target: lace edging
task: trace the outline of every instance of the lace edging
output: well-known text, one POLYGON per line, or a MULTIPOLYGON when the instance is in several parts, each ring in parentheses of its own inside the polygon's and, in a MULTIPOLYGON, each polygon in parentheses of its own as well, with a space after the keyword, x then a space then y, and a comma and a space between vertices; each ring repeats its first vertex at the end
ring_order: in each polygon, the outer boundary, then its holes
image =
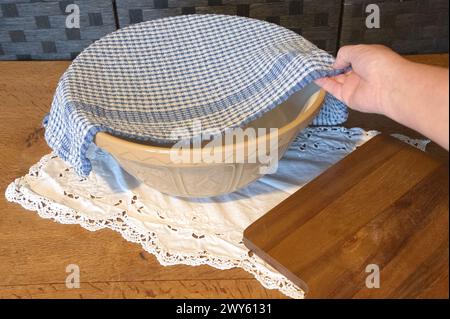
MULTIPOLYGON (((157 234, 153 232, 144 233, 130 223, 125 212, 107 219, 95 219, 89 218, 70 208, 43 197, 23 186, 26 181, 22 177, 9 184, 5 192, 5 196, 8 201, 18 203, 24 208, 31 211, 36 211, 41 218, 48 219, 64 224, 77 224, 90 231, 95 231, 100 229, 107 228, 119 232, 125 240, 140 244, 144 250, 154 255, 157 259, 159 263, 165 266, 172 265, 181 264, 193 266, 202 265, 208 265, 220 269, 228 269, 236 267, 241 268, 250 273, 267 289, 276 289, 288 297, 299 299, 303 299, 305 295, 303 291, 282 275, 275 279, 250 259, 256 258, 246 256, 239 260, 220 258, 209 255, 205 252, 198 254, 174 254, 167 251, 158 244, 157 234)), ((38 170, 50 160, 53 154, 48 154, 42 158, 39 162, 30 168, 29 175, 34 176, 38 170)))
MULTIPOLYGON (((269 275, 269 270, 256 262, 258 257, 245 254, 240 259, 222 258, 209 255, 206 251, 196 254, 171 253, 160 245, 156 232, 143 230, 129 222, 126 211, 106 219, 90 218, 73 209, 41 196, 26 187, 26 176, 37 177, 41 168, 56 156, 51 153, 42 157, 39 162, 30 168, 28 175, 18 178, 7 187, 5 196, 8 201, 17 203, 27 210, 36 211, 40 217, 64 224, 77 224, 90 231, 106 228, 119 232, 126 241, 140 244, 144 250, 154 255, 163 266, 181 264, 194 266, 199 265, 208 265, 220 269, 229 269, 235 267, 239 267, 250 273, 267 289, 276 289, 287 296, 293 298, 303 299, 305 295, 304 291, 299 288, 281 274, 275 278, 273 274, 269 275)), ((424 151, 429 140, 415 140, 399 134, 391 135, 424 151)), ((380 133, 376 131, 368 131, 365 135, 372 137, 380 133)))
POLYGON ((432 141, 428 139, 417 139, 411 138, 405 135, 397 133, 392 133, 391 136, 414 147, 418 148, 420 150, 425 152, 426 150, 427 145, 432 141))

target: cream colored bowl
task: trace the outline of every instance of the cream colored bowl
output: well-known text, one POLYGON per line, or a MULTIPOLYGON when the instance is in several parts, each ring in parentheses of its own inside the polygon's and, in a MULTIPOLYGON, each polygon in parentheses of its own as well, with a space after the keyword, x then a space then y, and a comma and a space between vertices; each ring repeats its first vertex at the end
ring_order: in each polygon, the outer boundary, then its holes
MULTIPOLYGON (((111 154, 125 170, 140 181, 161 192, 172 195, 186 197, 210 197, 232 192, 243 187, 261 177, 261 168, 262 164, 258 162, 207 163, 203 161, 194 163, 176 163, 171 156, 171 145, 154 145, 136 142, 116 137, 106 133, 97 133, 95 140, 97 145, 111 154)), ((278 140, 277 159, 281 158, 296 135, 304 128, 309 125, 312 120, 319 111, 326 93, 315 84, 311 84, 292 95, 288 100, 246 126, 252 128, 278 128, 278 140)), ((247 148, 249 140, 245 139, 232 145, 234 152, 247 148)), ((191 149, 193 153, 202 151, 201 147, 191 149)), ((266 135, 256 137, 258 141, 266 135)), ((250 155, 246 151, 245 158, 250 155)), ((224 148, 222 154, 225 159, 224 148)))

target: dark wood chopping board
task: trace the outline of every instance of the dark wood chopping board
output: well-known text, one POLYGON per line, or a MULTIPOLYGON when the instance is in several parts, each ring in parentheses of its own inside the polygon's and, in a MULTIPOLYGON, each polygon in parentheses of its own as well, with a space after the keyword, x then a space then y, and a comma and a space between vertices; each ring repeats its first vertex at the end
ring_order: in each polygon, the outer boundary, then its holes
POLYGON ((379 135, 363 145, 319 176, 252 224, 244 231, 244 242, 246 246, 304 290, 307 298, 392 298, 437 297, 448 298, 449 223, 448 184, 449 174, 447 166, 419 150, 389 136, 379 135), (366 279, 377 275, 373 265, 379 269, 379 288, 367 288, 366 279))

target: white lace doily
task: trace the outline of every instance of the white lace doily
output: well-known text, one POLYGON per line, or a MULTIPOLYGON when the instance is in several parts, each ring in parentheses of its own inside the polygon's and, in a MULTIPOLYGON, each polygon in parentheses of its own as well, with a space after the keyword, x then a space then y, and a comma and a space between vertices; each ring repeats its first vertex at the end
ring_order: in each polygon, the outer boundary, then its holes
POLYGON ((58 157, 52 154, 45 155, 27 174, 11 183, 6 190, 6 199, 20 204, 27 209, 35 211, 43 218, 49 218, 64 224, 78 224, 91 231, 108 228, 118 231, 125 239, 142 245, 143 249, 154 255, 162 265, 184 264, 189 265, 208 265, 221 269, 240 267, 252 274, 267 289, 277 289, 286 295, 295 298, 304 298, 304 292, 290 281, 248 250, 242 243, 242 234, 246 227, 330 166, 376 135, 375 131, 367 132, 359 128, 329 127, 318 127, 305 129, 294 141, 280 163, 276 174, 265 176, 243 189, 228 195, 206 199, 196 199, 176 198, 162 194, 138 182, 122 170, 108 154, 95 147, 88 150, 95 170, 86 178, 81 178, 58 157))

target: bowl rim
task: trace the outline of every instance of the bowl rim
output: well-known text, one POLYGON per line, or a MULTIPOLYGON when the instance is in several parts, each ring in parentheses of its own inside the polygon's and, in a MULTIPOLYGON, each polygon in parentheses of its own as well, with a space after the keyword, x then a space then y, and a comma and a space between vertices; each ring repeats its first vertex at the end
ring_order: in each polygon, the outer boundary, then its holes
MULTIPOLYGON (((158 146, 145 144, 124 139, 106 132, 97 132, 94 138, 94 142, 97 146, 101 147, 105 145, 111 144, 129 149, 133 149, 137 151, 167 153, 171 151, 173 144, 169 146, 158 146)), ((309 96, 307 102, 307 107, 306 111, 300 113, 295 119, 278 129, 278 137, 283 136, 300 125, 304 121, 313 116, 319 110, 323 103, 325 98, 326 92, 325 90, 316 85, 315 85, 318 89, 309 96), (314 100, 310 100, 314 97, 314 100)), ((245 147, 248 142, 249 141, 245 140, 239 143, 234 143, 236 148, 241 147, 245 147)), ((269 135, 270 131, 265 134, 266 135, 257 136, 256 141, 258 142, 260 139, 269 135)), ((191 150, 200 150, 203 148, 194 148, 191 150)), ((313 84, 313 82, 302 89, 302 90, 313 84)), ((301 91, 301 90, 294 93, 294 94, 301 91)), ((289 97, 285 102, 290 98, 289 97)))

